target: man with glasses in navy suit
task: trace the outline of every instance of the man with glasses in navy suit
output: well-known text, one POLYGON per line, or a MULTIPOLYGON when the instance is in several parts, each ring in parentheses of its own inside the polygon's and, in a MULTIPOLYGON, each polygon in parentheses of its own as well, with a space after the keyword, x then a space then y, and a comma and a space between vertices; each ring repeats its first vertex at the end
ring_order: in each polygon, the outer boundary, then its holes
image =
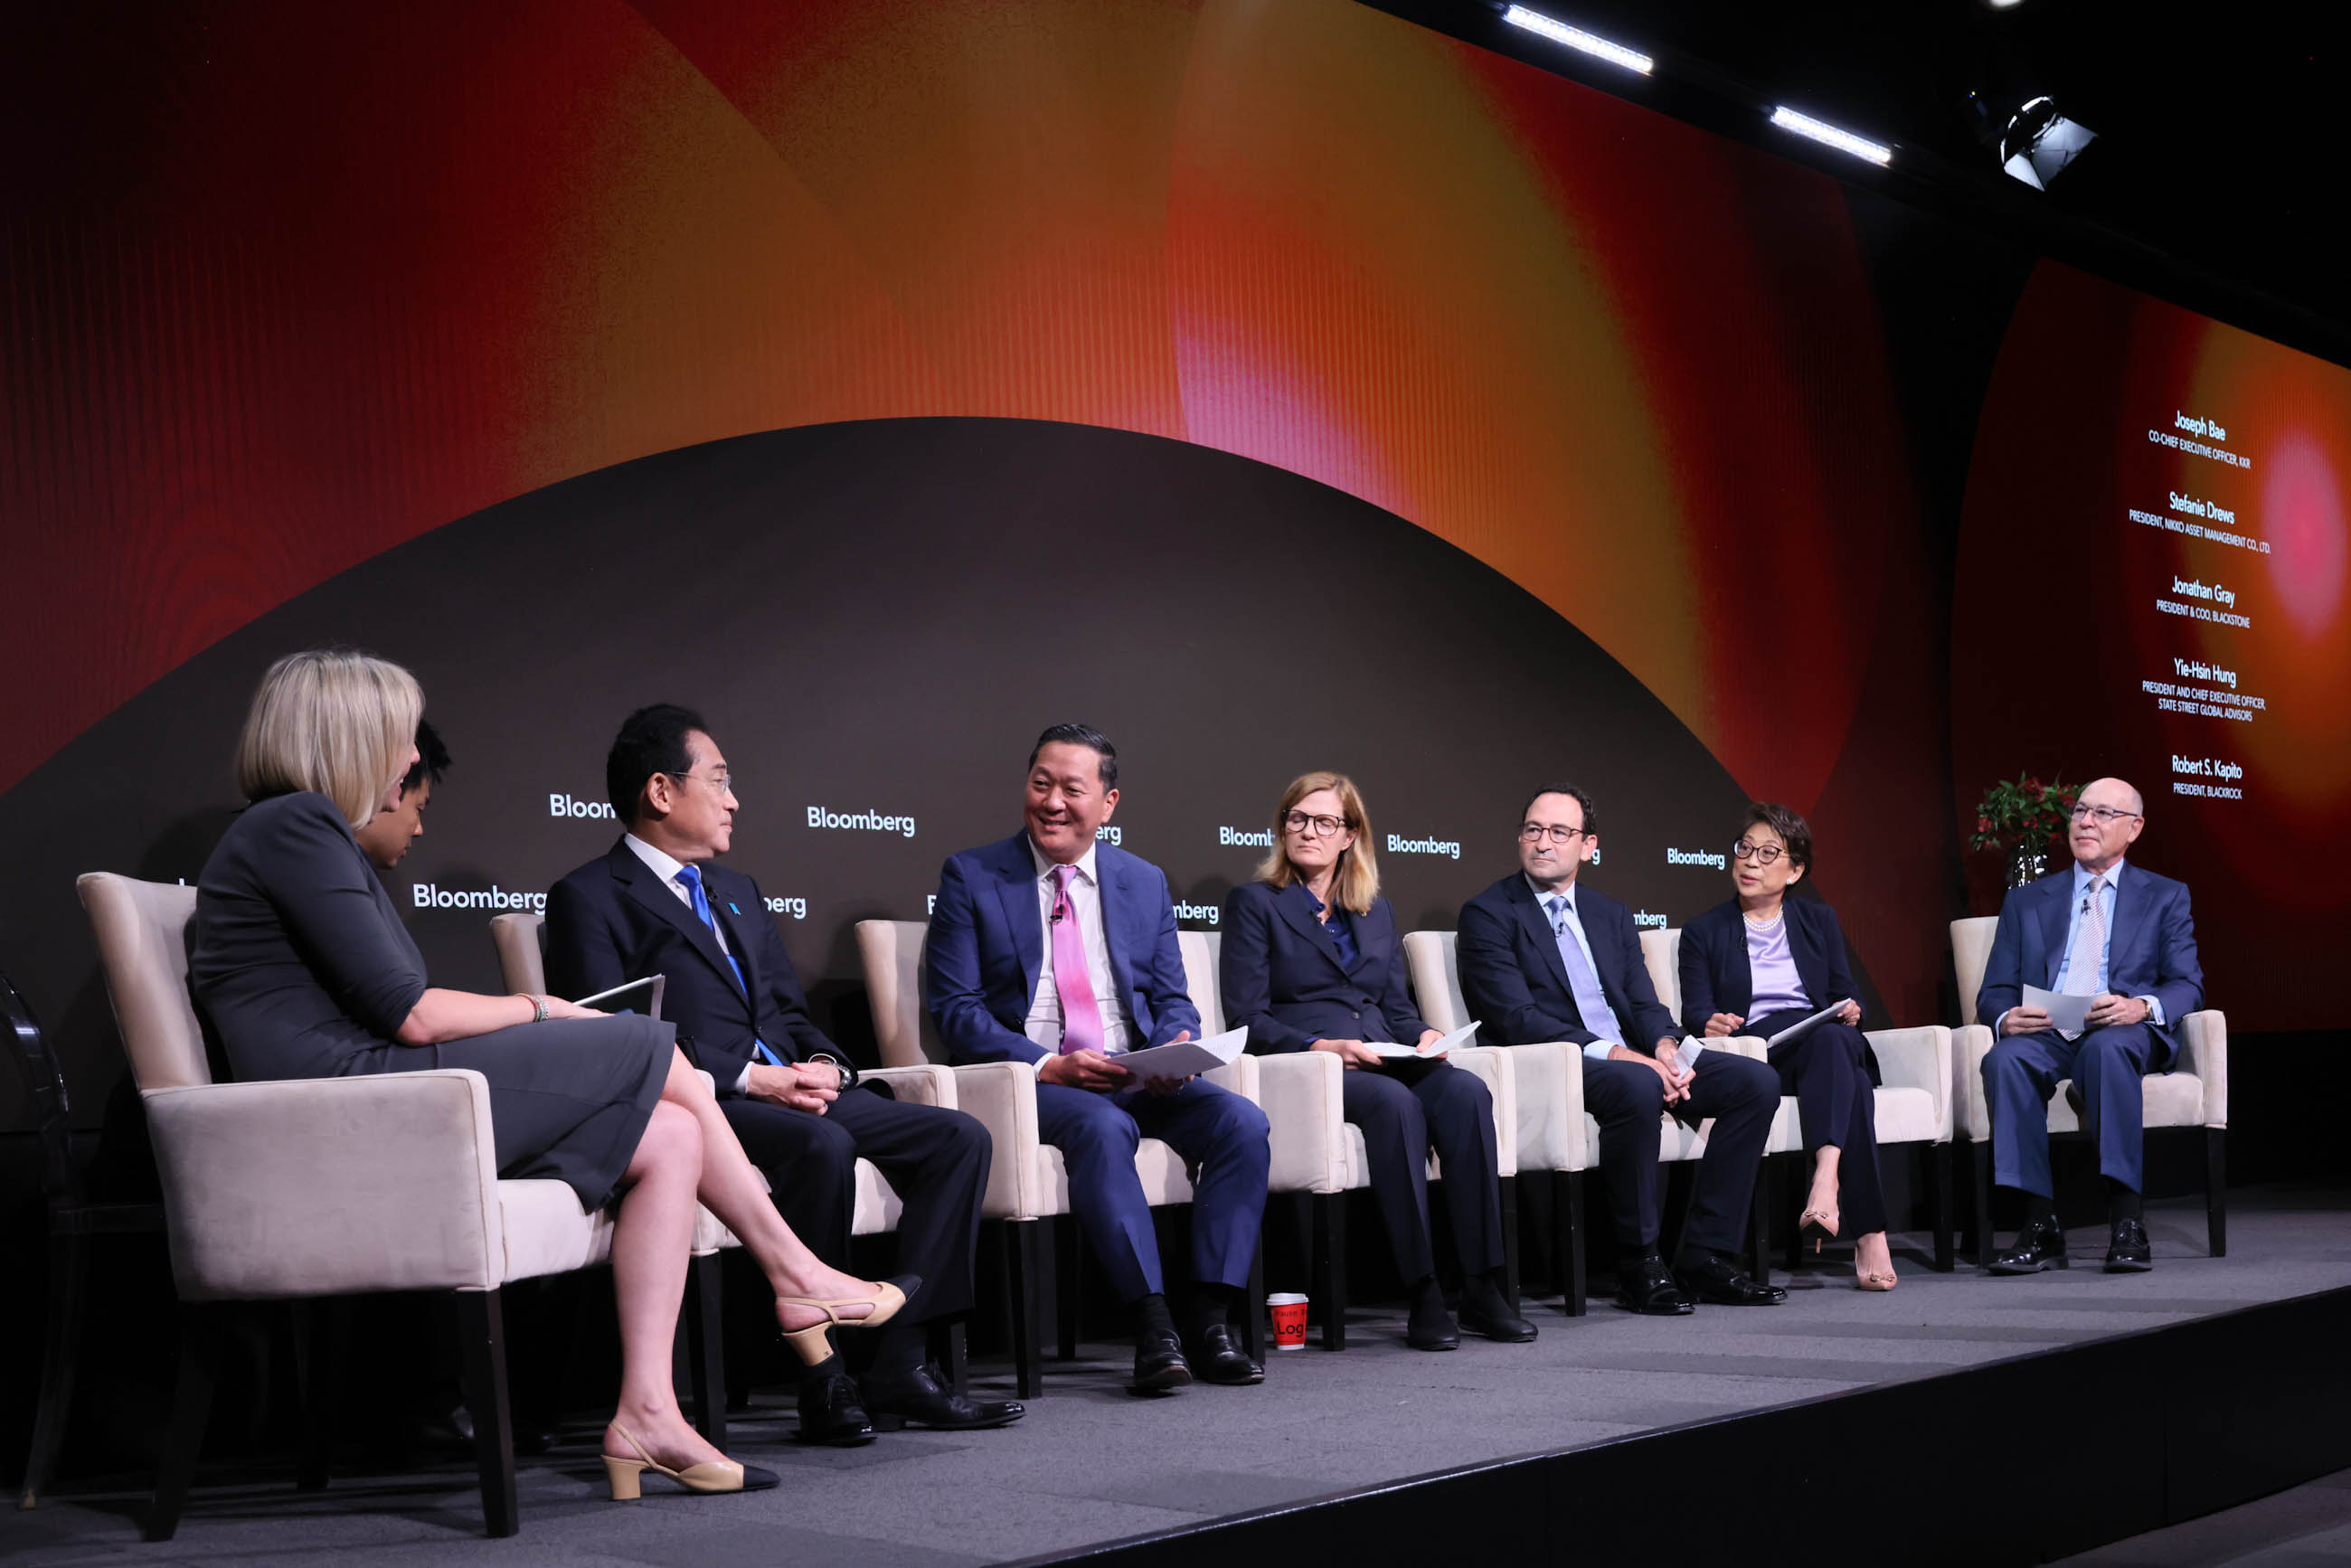
POLYGON ((2146 825, 2141 793, 2121 779, 2106 778, 2085 787, 2071 812, 2068 835, 2072 866, 2009 893, 2003 904, 1977 1003, 1978 1018, 2000 1037, 1981 1067, 1992 1131, 1994 1181, 2024 1193, 2027 1217, 2014 1246, 1994 1257, 1993 1274, 2028 1274, 2066 1265, 2065 1242, 2054 1211, 2048 1151, 2047 1103, 2059 1081, 2069 1079, 2083 1124, 2097 1144, 2108 1196, 2108 1272, 2146 1271, 2153 1261, 2141 1208, 2144 1118, 2143 1075, 2165 1069, 2175 1050, 2171 1030, 2203 1001, 2203 988, 2187 886, 2128 863, 2125 856, 2146 825), (2059 1030, 2047 1010, 2023 1002, 2028 983, 2059 994, 2093 997, 2081 1030, 2059 1030))
POLYGON ((1756 1176, 1782 1097, 1777 1073, 1766 1063, 1719 1050, 1703 1051, 1694 1063, 1681 1061, 1679 1027, 1656 996, 1631 915, 1621 903, 1576 883, 1579 868, 1593 859, 1598 843, 1591 798, 1573 785, 1539 790, 1525 808, 1518 836, 1521 867, 1471 900, 1459 914, 1456 958, 1465 1001, 1489 1040, 1503 1044, 1568 1042, 1579 1045, 1585 1104, 1600 1125, 1601 1166, 1621 1254, 1619 1304, 1655 1316, 1689 1313, 1695 1300, 1724 1305, 1771 1305, 1785 1301, 1784 1289, 1749 1278, 1737 1265, 1756 1176), (1692 1125, 1714 1118, 1673 1270, 1658 1254, 1661 1110, 1692 1125))
POLYGON ((1133 1387, 1138 1394, 1172 1390, 1194 1380, 1238 1385, 1261 1382, 1264 1371, 1237 1343, 1230 1321, 1253 1266, 1270 1166, 1268 1121, 1253 1103, 1199 1079, 1137 1086, 1121 1054, 1197 1036, 1201 1021, 1188 994, 1167 882, 1160 869, 1097 838, 1119 800, 1117 754, 1105 736, 1084 725, 1050 727, 1033 747, 1023 796, 1024 828, 1008 840, 953 855, 944 865, 925 947, 925 998, 939 1037, 957 1062, 1016 1060, 1035 1063, 1038 1136, 1063 1152, 1071 1206, 1090 1247, 1138 1320, 1133 1387), (1151 1212, 1133 1161, 1141 1136, 1168 1143, 1195 1172, 1191 1229, 1196 1315, 1180 1336, 1166 1304, 1151 1212))
POLYGON ((878 1331, 872 1364, 852 1381, 837 1354, 803 1376, 799 1397, 802 1438, 846 1447, 872 1439, 876 1415, 936 1429, 999 1427, 1023 1414, 1017 1402, 975 1401, 955 1391, 927 1355, 927 1329, 970 1311, 979 1208, 991 1161, 991 1139, 977 1120, 960 1112, 896 1101, 882 1084, 859 1085, 855 1065, 814 1023, 793 967, 755 881, 714 862, 729 849, 737 800, 726 758, 698 714, 664 703, 638 710, 625 720, 607 757, 607 792, 626 832, 607 854, 577 869, 550 890, 545 931, 548 984, 560 995, 585 997, 657 972, 666 977, 663 1009, 694 1060, 716 1083, 721 1107, 752 1162, 764 1172, 784 1218, 829 1264, 847 1267, 859 1157, 872 1161, 904 1204, 896 1232, 900 1268, 923 1281, 896 1322, 878 1331))

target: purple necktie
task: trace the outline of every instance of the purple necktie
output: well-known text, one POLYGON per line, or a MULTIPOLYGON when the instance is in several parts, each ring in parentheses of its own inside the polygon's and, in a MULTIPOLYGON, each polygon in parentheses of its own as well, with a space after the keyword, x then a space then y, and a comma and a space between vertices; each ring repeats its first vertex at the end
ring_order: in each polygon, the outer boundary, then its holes
POLYGON ((1076 866, 1065 864, 1055 867, 1056 886, 1050 924, 1056 988, 1061 1001, 1065 1029, 1060 1050, 1062 1054, 1102 1049, 1103 1036, 1100 1009, 1092 986, 1082 933, 1069 894, 1069 884, 1077 873, 1076 866))

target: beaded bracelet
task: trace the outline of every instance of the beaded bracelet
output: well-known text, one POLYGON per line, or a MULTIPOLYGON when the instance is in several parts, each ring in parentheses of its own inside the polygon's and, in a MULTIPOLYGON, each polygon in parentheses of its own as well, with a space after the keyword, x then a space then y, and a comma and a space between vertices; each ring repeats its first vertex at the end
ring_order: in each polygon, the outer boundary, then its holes
POLYGON ((528 993, 515 993, 516 996, 531 1003, 534 1012, 533 1022, 545 1021, 550 1017, 545 998, 528 993))

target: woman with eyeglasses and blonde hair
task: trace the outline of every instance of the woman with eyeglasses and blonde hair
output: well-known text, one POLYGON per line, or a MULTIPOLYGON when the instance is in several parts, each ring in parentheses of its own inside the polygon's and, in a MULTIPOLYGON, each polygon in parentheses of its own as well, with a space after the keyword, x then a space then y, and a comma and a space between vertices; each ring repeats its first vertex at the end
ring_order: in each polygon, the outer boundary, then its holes
POLYGON ((1490 1094, 1480 1079, 1440 1059, 1383 1056, 1374 1045, 1426 1046, 1442 1038, 1417 1015, 1409 996, 1399 934, 1389 901, 1381 895, 1372 833, 1360 794, 1345 775, 1316 771, 1295 779, 1283 792, 1273 816, 1273 845, 1252 882, 1235 888, 1221 911, 1221 994, 1228 1022, 1249 1030, 1251 1051, 1324 1051, 1342 1061, 1343 1116, 1364 1134, 1371 1183, 1409 1296, 1408 1344, 1420 1350, 1453 1350, 1459 1337, 1438 1285, 1431 1240, 1426 1171, 1432 1145, 1441 1160, 1448 1210, 1465 1278, 1460 1322, 1496 1341, 1531 1342, 1537 1330, 1511 1306, 1505 1293, 1497 1146, 1490 1094))
POLYGON ((611 1260, 623 1357, 618 1407, 602 1443, 613 1498, 634 1499, 648 1467, 700 1493, 775 1486, 775 1475, 729 1460, 689 1426, 672 1394, 672 1344, 699 1199, 734 1230, 769 1279, 784 1337, 811 1364, 832 1354, 823 1332, 831 1323, 879 1326, 904 1302, 901 1287, 852 1279, 824 1266, 785 1226, 705 1084, 674 1044, 674 1026, 635 1015, 605 1016, 549 996, 488 996, 435 988, 354 833, 395 803, 416 751, 423 693, 406 669, 355 652, 311 651, 279 659, 256 691, 236 752, 237 783, 249 802, 201 873, 190 967, 191 986, 241 1082, 452 1068, 477 1070, 489 1083, 495 1156, 501 1177, 559 1179, 573 1188, 584 1210, 615 1207, 611 1260))
POLYGON ((1786 896, 1813 863, 1813 839, 1804 819, 1782 805, 1752 803, 1730 854, 1735 897, 1688 922, 1681 935, 1679 970, 1685 1030, 1709 1039, 1743 1035, 1767 1039, 1838 1001, 1845 1004, 1838 1013, 1769 1050, 1784 1092, 1797 1096, 1804 1146, 1813 1161, 1811 1188, 1800 1224, 1816 1253, 1824 1239, 1848 1234, 1855 1239, 1856 1284, 1865 1291, 1891 1291, 1897 1282, 1891 1262, 1875 1134, 1876 1066, 1865 1035, 1834 911, 1816 900, 1786 896))

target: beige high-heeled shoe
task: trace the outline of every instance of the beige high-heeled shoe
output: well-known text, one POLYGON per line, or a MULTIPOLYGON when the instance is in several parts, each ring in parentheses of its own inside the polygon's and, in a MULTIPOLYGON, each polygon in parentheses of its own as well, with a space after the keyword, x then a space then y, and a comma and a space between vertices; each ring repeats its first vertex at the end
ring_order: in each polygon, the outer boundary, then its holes
POLYGON ((775 1298, 778 1307, 798 1306, 824 1312, 825 1321, 799 1328, 779 1331, 806 1365, 816 1366, 833 1354, 827 1333, 831 1327, 869 1328, 881 1326, 904 1307, 909 1294, 921 1284, 918 1276, 904 1276, 878 1283, 873 1295, 825 1300, 781 1296, 775 1298), (861 1317, 844 1317, 841 1310, 870 1303, 873 1310, 861 1317))
POLYGON ((1898 1281, 1898 1277, 1890 1270, 1883 1271, 1856 1271, 1856 1289, 1868 1291, 1889 1291, 1895 1289, 1898 1281))
POLYGON ((1834 1212, 1808 1207, 1799 1218, 1800 1235, 1811 1239, 1815 1257, 1820 1255, 1825 1239, 1836 1238, 1838 1230, 1838 1218, 1834 1212))
POLYGON ((779 1479, 773 1472, 726 1459, 702 1461, 677 1471, 657 1462, 625 1427, 616 1420, 611 1426, 637 1454, 636 1458, 602 1455, 612 1500, 639 1500, 643 1471, 651 1468, 697 1494, 763 1490, 776 1486, 779 1479))

